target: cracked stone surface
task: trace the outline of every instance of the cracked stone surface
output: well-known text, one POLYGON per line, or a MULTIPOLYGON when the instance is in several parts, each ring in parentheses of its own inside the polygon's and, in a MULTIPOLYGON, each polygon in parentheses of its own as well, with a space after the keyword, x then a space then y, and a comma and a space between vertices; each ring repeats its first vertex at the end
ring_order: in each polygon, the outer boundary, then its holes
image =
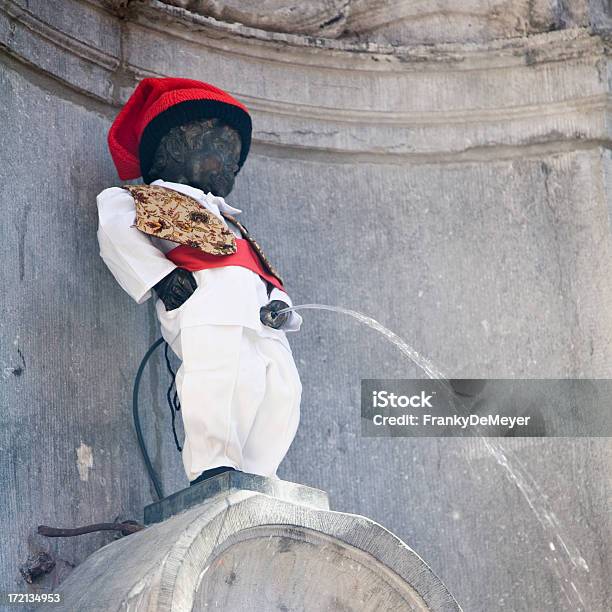
POLYGON ((397 0, 318 0, 310 2, 299 2, 295 0, 165 0, 166 3, 226 22, 234 22, 268 31, 302 34, 326 38, 340 38, 391 44, 408 44, 450 42, 479 42, 501 38, 519 37, 537 33, 602 24, 609 16, 609 7, 599 0, 579 0, 571 2, 559 2, 555 0, 495 0, 487 2, 480 0, 420 0, 416 2, 404 2, 397 0))

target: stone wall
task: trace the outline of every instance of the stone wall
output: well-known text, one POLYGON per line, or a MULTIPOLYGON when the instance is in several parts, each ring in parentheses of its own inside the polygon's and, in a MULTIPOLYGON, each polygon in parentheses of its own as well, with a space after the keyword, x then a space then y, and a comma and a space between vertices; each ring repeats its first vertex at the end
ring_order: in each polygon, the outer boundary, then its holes
MULTIPOLYGON (((295 31, 274 23, 221 21, 213 14, 160 2, 5 0, 0 6, 2 120, 4 125, 2 278, 3 288, 2 348, 4 425, 0 430, 1 472, 6 511, 2 513, 1 590, 24 590, 17 568, 31 550, 47 545, 58 561, 56 570, 41 583, 50 586, 109 538, 101 534, 48 543, 31 536, 37 523, 67 526, 139 516, 152 494, 131 427, 131 383, 142 354, 158 335, 152 304, 137 306, 121 291, 97 255, 95 194, 118 181, 104 142, 109 123, 140 77, 178 75, 212 81, 247 103, 254 120, 254 147, 228 201, 245 210, 244 219, 285 275, 294 301, 339 305, 371 314, 454 377, 610 377, 612 331, 609 216, 610 168, 608 106, 610 83, 604 3, 571 3, 572 18, 517 30, 489 17, 478 36, 466 35, 467 3, 437 3, 433 16, 426 3, 413 3, 441 27, 421 27, 414 13, 401 15, 402 33, 389 38, 382 24, 368 33, 295 31)), ((333 509, 364 514, 394 531, 428 562, 467 611, 602 610, 610 599, 610 445, 606 439, 506 440, 502 456, 480 440, 360 438, 359 378, 419 375, 383 338, 335 314, 306 312, 304 328, 291 340, 304 385, 301 428, 279 475, 329 491, 333 509)), ((167 493, 186 485, 172 438, 163 397, 167 379, 159 355, 143 384, 146 437, 167 493)), ((549 16, 552 3, 474 2, 478 15, 503 5, 524 16, 528 4, 549 16)), ((347 24, 367 8, 365 2, 352 2, 347 24)), ((378 2, 372 9, 377 15, 394 10, 390 2, 378 2)))

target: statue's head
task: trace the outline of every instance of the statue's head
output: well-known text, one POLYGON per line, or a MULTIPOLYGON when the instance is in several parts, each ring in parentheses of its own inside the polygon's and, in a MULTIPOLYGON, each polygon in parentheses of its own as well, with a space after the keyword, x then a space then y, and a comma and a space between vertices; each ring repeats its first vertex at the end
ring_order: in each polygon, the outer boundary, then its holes
POLYGON ((192 121, 172 128, 162 137, 153 156, 153 161, 149 173, 149 180, 162 179, 168 181, 187 184, 222 197, 227 196, 233 188, 235 177, 238 172, 242 145, 238 131, 217 118, 192 121))
POLYGON ((140 82, 111 126, 108 138, 110 151, 118 171, 119 177, 123 180, 142 177, 145 183, 161 178, 167 181, 185 183, 222 197, 230 193, 233 187, 235 176, 243 165, 250 149, 252 125, 249 112, 245 105, 226 92, 208 83, 183 78, 147 78, 140 82))

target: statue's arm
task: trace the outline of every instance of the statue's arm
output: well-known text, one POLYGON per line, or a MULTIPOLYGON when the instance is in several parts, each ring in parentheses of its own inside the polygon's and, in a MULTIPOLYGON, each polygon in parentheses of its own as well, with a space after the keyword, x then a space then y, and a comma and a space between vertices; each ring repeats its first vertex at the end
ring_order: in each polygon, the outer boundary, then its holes
POLYGON ((125 189, 114 187, 102 191, 97 197, 99 223, 97 235, 100 248, 100 254, 105 263, 121 287, 138 303, 146 301, 151 295, 151 289, 161 280, 176 269, 175 265, 157 248, 152 243, 149 237, 134 226, 136 212, 133 198, 125 189))

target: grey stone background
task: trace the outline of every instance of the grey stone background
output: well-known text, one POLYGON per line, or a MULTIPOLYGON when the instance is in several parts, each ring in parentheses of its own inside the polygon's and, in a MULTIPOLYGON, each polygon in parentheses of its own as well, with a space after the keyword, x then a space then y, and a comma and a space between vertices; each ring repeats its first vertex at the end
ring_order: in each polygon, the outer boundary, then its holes
MULTIPOLYGON (((159 336, 152 303, 138 307, 116 284, 97 254, 95 194, 118 181, 106 147, 107 127, 139 78, 149 75, 179 75, 208 80, 240 97, 252 111, 255 125, 253 150, 228 201, 245 210, 244 220, 282 270, 295 303, 318 302, 364 311, 401 336, 448 374, 457 377, 611 377, 612 335, 609 202, 610 198, 608 16, 604 2, 576 2, 571 20, 556 1, 535 3, 552 18, 539 21, 524 2, 473 3, 482 26, 471 32, 465 13, 454 31, 454 3, 419 3, 427 19, 402 14, 396 34, 382 26, 357 34, 323 29, 319 39, 306 28, 217 21, 200 6, 173 7, 161 2, 39 1, 6 0, 0 4, 2 158, 2 313, 0 338, 2 373, 0 591, 48 590, 111 536, 97 534, 52 541, 33 535, 38 524, 70 527, 122 517, 140 520, 143 506, 153 499, 132 428, 130 399, 133 378, 144 351, 159 336), (36 585, 26 586, 17 569, 30 552, 48 549, 57 560, 56 570, 36 585), (518 14, 530 25, 517 32, 518 14)), ((360 437, 359 379, 420 375, 383 337, 338 314, 307 311, 302 332, 290 338, 304 385, 301 429, 279 473, 283 478, 328 490, 333 509, 366 515, 396 533, 427 561, 467 611, 605 611, 611 602, 611 447, 608 439, 368 439, 360 437)), ((167 493, 187 484, 172 439, 164 396, 168 379, 159 355, 143 382, 146 437, 167 493)), ((392 16, 401 3, 371 2, 369 8, 392 16)), ((354 2, 343 18, 355 21, 368 2, 354 2)))

